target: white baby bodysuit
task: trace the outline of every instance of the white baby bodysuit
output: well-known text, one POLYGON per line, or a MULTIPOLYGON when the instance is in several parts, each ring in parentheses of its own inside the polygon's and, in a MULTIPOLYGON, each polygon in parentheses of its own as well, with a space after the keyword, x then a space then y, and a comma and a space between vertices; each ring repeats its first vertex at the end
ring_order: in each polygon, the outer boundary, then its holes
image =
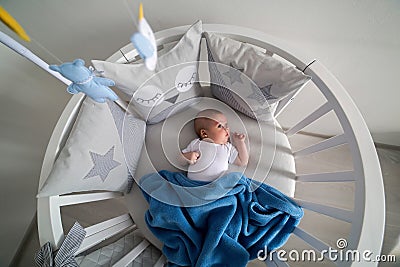
POLYGON ((238 155, 238 151, 236 149, 231 143, 221 144, 217 144, 205 141, 203 141, 198 138, 192 141, 181 153, 194 152, 199 152, 200 156, 196 163, 189 166, 188 171, 188 178, 193 180, 206 181, 212 181, 224 174, 224 172, 228 170, 228 164, 233 163, 238 155))

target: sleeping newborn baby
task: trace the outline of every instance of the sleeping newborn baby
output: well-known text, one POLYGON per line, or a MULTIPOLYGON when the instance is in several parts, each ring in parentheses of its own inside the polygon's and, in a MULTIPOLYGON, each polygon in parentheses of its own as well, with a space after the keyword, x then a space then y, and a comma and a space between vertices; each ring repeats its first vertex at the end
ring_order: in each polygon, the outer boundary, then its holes
POLYGON ((186 162, 190 164, 187 175, 189 179, 201 181, 212 181, 222 176, 228 169, 228 164, 233 164, 241 166, 247 165, 249 158, 245 141, 245 134, 234 133, 230 136, 227 119, 223 113, 217 110, 211 109, 207 109, 198 113, 194 121, 194 129, 199 138, 193 140, 186 148, 182 150, 182 154, 186 162), (231 137, 233 144, 229 143, 231 137))

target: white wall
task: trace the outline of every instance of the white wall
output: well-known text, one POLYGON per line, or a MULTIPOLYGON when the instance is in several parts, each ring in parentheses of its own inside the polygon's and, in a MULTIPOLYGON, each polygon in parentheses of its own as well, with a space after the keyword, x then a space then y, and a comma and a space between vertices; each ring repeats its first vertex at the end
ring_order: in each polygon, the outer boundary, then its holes
MULTIPOLYGON (((400 56, 400 36, 397 28, 400 23, 400 2, 375 0, 366 1, 328 1, 316 0, 300 1, 278 0, 271 1, 261 0, 244 1, 232 0, 220 0, 190 1, 186 0, 150 1, 144 0, 145 16, 155 30, 192 23, 197 19, 202 19, 204 23, 220 23, 235 24, 256 29, 285 40, 304 52, 312 55, 326 65, 341 82, 357 104, 376 140, 385 143, 400 145, 399 103, 400 91, 397 84, 400 56)), ((0 223, 0 266, 8 265, 35 211, 35 197, 42 158, 53 127, 69 96, 65 91, 65 86, 4 46, 0 45, 0 152, 0 187, 1 203, 0 212, 2 219, 0 223)), ((17 18, 34 40, 26 46, 53 65, 60 63, 50 52, 62 61, 69 61, 76 58, 91 59, 104 59, 127 43, 135 28, 129 12, 137 14, 138 1, 124 0, 70 0, 66 1, 54 0, 26 1, 20 0, 1 0, 0 4, 17 18)), ((0 30, 16 38, 4 25, 0 23, 0 30)), ((329 134, 330 124, 322 126, 329 134)), ((300 100, 294 108, 302 109, 300 100)))

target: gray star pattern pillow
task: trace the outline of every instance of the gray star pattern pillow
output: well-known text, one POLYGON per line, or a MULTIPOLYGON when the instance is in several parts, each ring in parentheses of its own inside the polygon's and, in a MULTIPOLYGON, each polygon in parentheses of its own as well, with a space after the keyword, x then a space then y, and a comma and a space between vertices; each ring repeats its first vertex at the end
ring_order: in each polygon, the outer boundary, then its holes
POLYGON ((53 168, 46 181, 38 193, 38 197, 64 194, 74 192, 97 190, 117 191, 128 192, 133 183, 133 178, 144 141, 145 131, 145 121, 126 114, 114 102, 98 103, 87 97, 83 103, 71 132, 66 142, 54 164, 53 168))
POLYGON ((210 72, 211 88, 213 95, 233 108, 252 118, 262 121, 268 121, 273 118, 273 114, 279 101, 292 92, 297 90, 304 86, 311 78, 295 68, 266 54, 261 53, 249 45, 217 34, 205 32, 210 72))
POLYGON ((138 114, 150 124, 155 124, 193 104, 199 101, 197 98, 203 93, 198 82, 198 73, 202 31, 202 22, 197 20, 187 31, 175 46, 169 51, 159 56, 155 70, 153 71, 148 70, 143 63, 123 64, 97 60, 92 60, 92 63, 96 70, 100 71, 102 76, 111 79, 116 82, 116 87, 127 95, 131 97, 130 103, 138 114))

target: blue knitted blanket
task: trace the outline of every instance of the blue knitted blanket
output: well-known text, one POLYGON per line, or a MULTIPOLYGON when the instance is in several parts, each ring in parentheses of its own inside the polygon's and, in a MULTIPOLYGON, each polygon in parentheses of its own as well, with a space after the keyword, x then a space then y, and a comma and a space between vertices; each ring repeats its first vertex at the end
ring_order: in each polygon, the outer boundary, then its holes
POLYGON ((163 252, 167 258, 170 266, 245 266, 248 261, 257 257, 257 253, 261 250, 269 252, 280 247, 286 242, 294 228, 300 221, 303 215, 303 210, 287 196, 272 187, 245 177, 240 173, 229 173, 213 182, 207 183, 190 180, 182 173, 166 171, 145 175, 140 181, 140 186, 145 197, 149 204, 149 208, 145 215, 146 223, 155 236, 164 243, 163 252))

